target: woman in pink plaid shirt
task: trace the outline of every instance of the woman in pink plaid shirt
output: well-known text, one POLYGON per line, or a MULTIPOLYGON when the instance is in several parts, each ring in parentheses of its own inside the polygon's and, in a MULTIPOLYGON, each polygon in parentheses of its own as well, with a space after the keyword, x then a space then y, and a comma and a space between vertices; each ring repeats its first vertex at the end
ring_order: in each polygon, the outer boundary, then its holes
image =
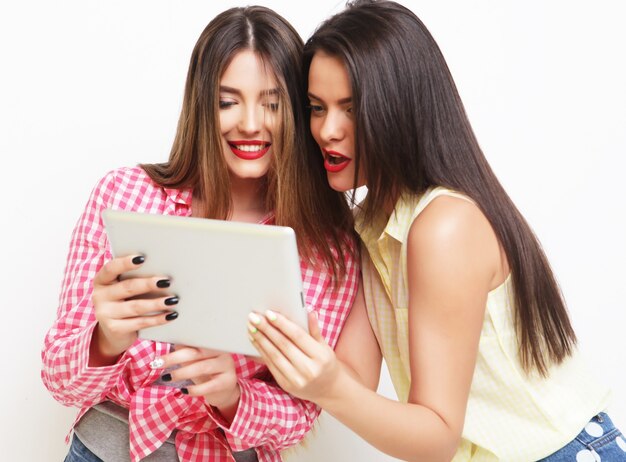
POLYGON ((182 112, 168 162, 114 170, 99 180, 73 232, 56 320, 45 339, 42 376, 45 385, 60 403, 81 408, 74 425, 74 437, 66 461, 234 461, 280 461, 280 450, 299 442, 310 428, 320 411, 313 403, 297 399, 278 387, 265 367, 242 356, 184 347, 172 352, 169 344, 138 339, 137 330, 176 321, 178 297, 168 291, 169 281, 166 277, 140 278, 119 282, 117 276, 142 264, 149 254, 112 259, 100 213, 107 208, 168 215, 191 216, 293 226, 301 246, 302 272, 307 304, 316 311, 322 333, 333 346, 357 291, 359 269, 355 259, 352 216, 342 197, 328 186, 318 155, 301 155, 313 148, 307 144, 301 71, 302 40, 281 16, 266 8, 255 6, 226 10, 209 23, 194 48, 187 77, 182 112), (158 290, 162 297, 145 300, 141 295, 158 290), (164 314, 144 316, 164 309, 164 314), (183 362, 179 369, 167 368, 183 362))

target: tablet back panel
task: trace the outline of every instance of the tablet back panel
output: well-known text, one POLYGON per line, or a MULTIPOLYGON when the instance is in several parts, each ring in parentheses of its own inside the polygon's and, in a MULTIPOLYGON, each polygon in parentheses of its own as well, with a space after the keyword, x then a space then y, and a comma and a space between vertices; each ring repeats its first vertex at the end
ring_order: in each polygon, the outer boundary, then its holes
POLYGON ((144 276, 163 276, 171 278, 169 293, 179 296, 179 302, 174 308, 179 314, 178 318, 165 325, 142 330, 139 334, 142 338, 259 356, 250 343, 247 330, 247 316, 252 311, 262 312, 271 309, 282 313, 306 329, 306 313, 302 291, 301 273, 295 235, 292 228, 187 217, 165 216, 121 211, 107 210, 102 213, 114 257, 139 254, 145 255, 145 262, 139 269, 126 273, 123 277, 144 276))

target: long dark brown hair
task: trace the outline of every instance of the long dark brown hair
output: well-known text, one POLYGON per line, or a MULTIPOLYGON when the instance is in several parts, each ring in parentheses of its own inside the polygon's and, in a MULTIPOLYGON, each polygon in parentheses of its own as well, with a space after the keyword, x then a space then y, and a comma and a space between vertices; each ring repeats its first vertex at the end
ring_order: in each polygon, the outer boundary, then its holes
POLYGON ((147 173, 158 185, 169 188, 189 188, 193 190, 193 198, 199 202, 201 215, 207 218, 228 219, 232 209, 229 174, 222 150, 219 120, 219 85, 221 77, 234 56, 240 51, 253 50, 275 78, 279 88, 279 103, 280 129, 273 136, 271 165, 267 174, 265 191, 266 209, 274 211, 276 224, 293 227, 297 235, 301 255, 313 262, 321 260, 334 276, 341 276, 345 270, 343 258, 337 258, 339 253, 346 251, 346 237, 352 234, 352 215, 341 194, 334 191, 329 187, 321 164, 305 154, 308 128, 303 106, 304 90, 302 71, 303 42, 298 34, 286 20, 270 9, 258 5, 242 8, 232 8, 221 13, 210 22, 199 37, 192 53, 186 82, 182 109, 169 159, 166 163, 141 165, 147 173))
POLYGON ((351 81, 355 135, 355 151, 357 170, 363 168, 367 179, 368 193, 361 210, 365 223, 371 223, 377 212, 405 191, 420 195, 432 186, 442 186, 464 193, 475 201, 490 222, 507 256, 515 291, 515 320, 522 364, 527 373, 533 368, 545 377, 551 363, 559 363, 572 353, 577 341, 560 290, 540 244, 529 226, 499 182, 481 151, 444 58, 437 44, 422 22, 408 9, 392 1, 361 0, 348 3, 346 10, 323 22, 305 45, 305 69, 307 73, 316 50, 338 57, 344 62, 351 81))

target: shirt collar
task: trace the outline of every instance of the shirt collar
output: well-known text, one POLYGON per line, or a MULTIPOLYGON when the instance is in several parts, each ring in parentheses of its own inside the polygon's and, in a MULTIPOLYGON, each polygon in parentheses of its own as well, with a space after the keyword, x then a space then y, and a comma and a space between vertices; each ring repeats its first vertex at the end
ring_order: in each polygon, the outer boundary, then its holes
POLYGON ((170 200, 177 204, 185 205, 191 208, 192 194, 192 189, 184 189, 164 188, 164 190, 169 200, 170 200))
POLYGON ((393 211, 387 219, 382 212, 375 217, 371 226, 365 226, 359 213, 355 219, 355 229, 367 246, 381 240, 387 235, 402 244, 405 240, 408 233, 408 229, 411 225, 411 218, 419 197, 412 194, 402 194, 396 203, 393 211))
MULTIPOLYGON (((191 189, 185 189, 181 190, 172 188, 164 188, 167 198, 175 204, 184 205, 189 209, 191 209, 192 199, 193 194, 191 189)), ((268 213, 258 222, 261 224, 274 224, 275 220, 275 216, 273 211, 268 213)))

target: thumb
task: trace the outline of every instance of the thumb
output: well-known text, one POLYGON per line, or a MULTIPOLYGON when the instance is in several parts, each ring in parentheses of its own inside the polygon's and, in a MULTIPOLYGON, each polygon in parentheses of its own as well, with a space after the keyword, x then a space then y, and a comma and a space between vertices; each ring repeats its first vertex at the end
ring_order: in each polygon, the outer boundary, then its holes
POLYGON ((325 341, 321 334, 318 322, 317 312, 313 311, 308 313, 308 320, 309 332, 312 337, 317 341, 321 342, 325 342, 325 341))

